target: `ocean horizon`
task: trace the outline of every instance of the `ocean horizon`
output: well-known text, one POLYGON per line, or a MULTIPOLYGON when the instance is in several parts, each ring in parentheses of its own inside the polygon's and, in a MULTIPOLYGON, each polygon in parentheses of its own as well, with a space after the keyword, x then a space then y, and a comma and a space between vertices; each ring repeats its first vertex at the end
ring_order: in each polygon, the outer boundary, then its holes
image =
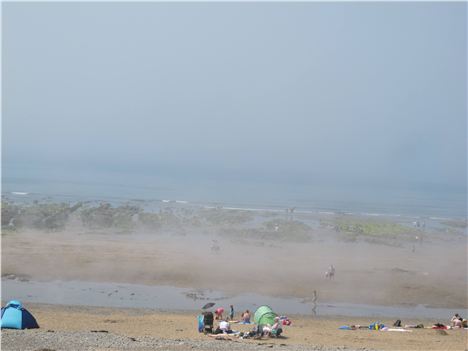
POLYGON ((466 218, 467 209, 466 190, 447 187, 407 187, 368 185, 337 184, 320 181, 300 182, 287 182, 283 180, 239 179, 215 178, 208 176, 197 175, 188 179, 180 174, 134 174, 114 172, 59 172, 45 168, 40 169, 15 167, 3 167, 2 186, 2 196, 17 201, 42 200, 70 202, 79 201, 107 201, 117 203, 129 201, 153 201, 170 203, 208 205, 242 209, 284 211, 288 208, 295 208, 295 212, 321 211, 337 213, 415 217, 454 218, 466 218))

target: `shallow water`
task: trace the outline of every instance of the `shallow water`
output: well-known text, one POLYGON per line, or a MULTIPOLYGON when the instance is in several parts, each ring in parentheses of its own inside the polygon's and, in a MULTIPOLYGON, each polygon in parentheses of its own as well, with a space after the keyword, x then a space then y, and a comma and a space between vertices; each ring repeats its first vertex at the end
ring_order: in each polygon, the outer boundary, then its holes
POLYGON ((217 306, 222 306, 227 310, 229 305, 233 304, 237 312, 247 309, 254 310, 260 305, 270 305, 278 314, 298 314, 322 316, 334 316, 404 318, 433 318, 437 320, 445 320, 457 312, 466 315, 468 311, 440 308, 431 308, 420 305, 416 306, 389 306, 367 305, 344 303, 317 303, 315 310, 312 303, 308 303, 296 298, 282 298, 266 296, 255 294, 237 294, 229 295, 220 291, 206 290, 195 290, 166 286, 151 286, 132 284, 100 283, 76 281, 63 282, 59 281, 46 282, 30 281, 22 281, 14 279, 2 279, 2 299, 4 303, 9 300, 16 299, 26 303, 39 303, 126 308, 147 308, 161 310, 189 310, 198 311, 206 302, 215 302, 217 306))

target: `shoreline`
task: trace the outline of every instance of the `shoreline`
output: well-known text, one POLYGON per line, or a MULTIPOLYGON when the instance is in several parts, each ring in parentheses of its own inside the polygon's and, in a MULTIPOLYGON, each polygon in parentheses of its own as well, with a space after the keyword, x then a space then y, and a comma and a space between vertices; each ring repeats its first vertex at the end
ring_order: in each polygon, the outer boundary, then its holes
POLYGON ((323 316, 373 317, 416 318, 444 318, 460 311, 468 312, 468 309, 461 307, 446 308, 425 306, 413 304, 397 305, 375 305, 344 302, 321 301, 314 304, 310 301, 296 297, 277 297, 252 293, 230 294, 222 291, 194 288, 182 288, 165 285, 152 285, 75 281, 50 281, 46 282, 30 280, 18 277, 15 279, 2 277, 2 300, 18 299, 26 303, 36 303, 67 306, 91 306, 111 308, 141 308, 159 311, 174 311, 191 312, 199 310, 200 306, 208 302, 214 302, 219 306, 226 307, 231 304, 247 309, 253 310, 260 304, 266 304, 280 310, 282 314, 291 314, 316 317, 323 316))
POLYGON ((10 191, 2 192, 2 196, 5 200, 20 203, 31 204, 35 201, 47 203, 58 203, 63 202, 72 204, 82 202, 91 205, 98 205, 104 201, 118 207, 124 204, 133 204, 151 212, 156 212, 165 208, 221 209, 227 211, 235 211, 250 212, 260 214, 287 214, 291 208, 296 215, 315 216, 329 216, 344 215, 369 219, 376 218, 385 219, 418 220, 424 219, 433 222, 456 220, 466 221, 468 218, 464 212, 447 212, 447 208, 439 212, 430 213, 420 212, 404 212, 403 207, 399 209, 386 206, 379 208, 370 205, 354 209, 348 206, 322 206, 318 204, 310 205, 301 205, 301 202, 267 203, 255 201, 247 202, 241 202, 206 200, 202 201, 192 199, 188 200, 155 198, 136 198, 132 196, 86 196, 74 194, 51 194, 38 192, 10 191))

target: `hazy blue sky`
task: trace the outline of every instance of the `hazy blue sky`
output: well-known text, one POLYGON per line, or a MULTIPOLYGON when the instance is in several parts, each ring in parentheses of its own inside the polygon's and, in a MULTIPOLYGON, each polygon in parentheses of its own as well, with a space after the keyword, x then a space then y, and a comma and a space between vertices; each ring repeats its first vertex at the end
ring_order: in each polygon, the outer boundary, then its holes
POLYGON ((2 127, 3 171, 20 164, 77 169, 151 173, 185 173, 200 177, 211 175, 272 180, 287 177, 300 181, 388 184, 398 186, 448 185, 461 189, 466 187, 467 4, 463 3, 294 3, 185 3, 74 3, 3 3, 3 110, 2 127))

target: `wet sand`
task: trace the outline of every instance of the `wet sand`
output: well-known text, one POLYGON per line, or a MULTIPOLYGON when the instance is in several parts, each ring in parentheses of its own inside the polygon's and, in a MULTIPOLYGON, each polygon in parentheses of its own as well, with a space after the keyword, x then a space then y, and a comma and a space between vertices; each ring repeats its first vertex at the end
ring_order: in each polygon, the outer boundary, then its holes
MULTIPOLYGON (((61 338, 60 333, 78 333, 87 332, 89 336, 93 336, 91 331, 106 331, 111 334, 133 338, 137 340, 134 344, 137 350, 138 341, 150 337, 155 340, 164 339, 169 343, 162 349, 173 349, 170 345, 174 344, 181 350, 196 348, 201 349, 229 349, 232 342, 218 341, 213 344, 209 337, 196 332, 196 314, 192 312, 166 312, 137 309, 128 309, 100 308, 35 304, 28 304, 28 308, 36 317, 41 327, 38 331, 27 330, 16 333, 9 331, 2 331, 3 337, 2 343, 3 349, 14 350, 14 339, 24 338, 29 335, 37 342, 42 339, 40 333, 48 334, 55 333, 57 339, 61 338)), ((263 349, 261 345, 286 350, 301 350, 314 349, 331 350, 344 348, 366 350, 374 349, 379 350, 463 350, 468 347, 466 330, 449 330, 444 333, 427 329, 418 329, 408 333, 373 331, 369 330, 346 331, 338 330, 342 324, 369 324, 375 320, 368 318, 324 317, 318 318, 290 315, 293 325, 285 328, 285 338, 256 340, 236 340, 236 348, 239 341, 244 347, 255 345, 257 349, 263 349)), ((417 319, 403 320, 403 323, 424 323, 428 325, 432 321, 417 319)), ((247 331, 251 326, 233 324, 233 330, 247 331)), ((99 349, 99 341, 94 344, 90 342, 94 349, 99 349)), ((383 324, 391 324, 393 320, 384 320, 383 324)), ((126 349, 115 345, 109 349, 126 349)), ((34 346, 38 349, 49 344, 34 346)), ((71 344, 68 349, 75 349, 71 344)))
POLYGON ((426 306, 456 309, 468 307, 467 292, 466 238, 450 241, 428 239, 413 252, 410 245, 404 243, 400 246, 375 245, 366 243, 350 243, 325 240, 327 232, 308 242, 300 243, 277 241, 250 241, 207 235, 116 234, 101 232, 67 232, 50 233, 40 232, 19 232, 2 236, 2 276, 14 274, 28 280, 51 281, 55 280, 154 285, 166 285, 191 289, 210 289, 220 291, 227 295, 251 293, 277 297, 291 297, 310 301, 315 290, 318 295, 318 303, 349 303, 369 305, 402 306, 426 306), (324 279, 324 272, 332 262, 336 268, 336 277, 332 280, 324 279), (212 239, 217 239, 221 248, 220 252, 211 252, 212 239))
POLYGON ((80 281, 31 281, 19 276, 10 275, 2 279, 2 298, 7 301, 14 299, 26 302, 67 305, 124 308, 142 308, 159 310, 178 311, 184 310, 197 311, 207 302, 212 302, 225 308, 232 304, 239 310, 249 310, 254 311, 262 304, 269 305, 281 314, 296 314, 316 316, 347 316, 351 317, 372 316, 376 318, 391 317, 395 319, 412 318, 426 318, 434 320, 444 320, 448 317, 460 312, 465 316, 467 312, 460 309, 432 308, 420 305, 416 306, 407 305, 398 306, 367 305, 347 303, 317 303, 303 299, 291 297, 275 297, 251 293, 235 294, 226 294, 220 291, 181 288, 168 286, 149 286, 136 284, 84 282, 80 281))

